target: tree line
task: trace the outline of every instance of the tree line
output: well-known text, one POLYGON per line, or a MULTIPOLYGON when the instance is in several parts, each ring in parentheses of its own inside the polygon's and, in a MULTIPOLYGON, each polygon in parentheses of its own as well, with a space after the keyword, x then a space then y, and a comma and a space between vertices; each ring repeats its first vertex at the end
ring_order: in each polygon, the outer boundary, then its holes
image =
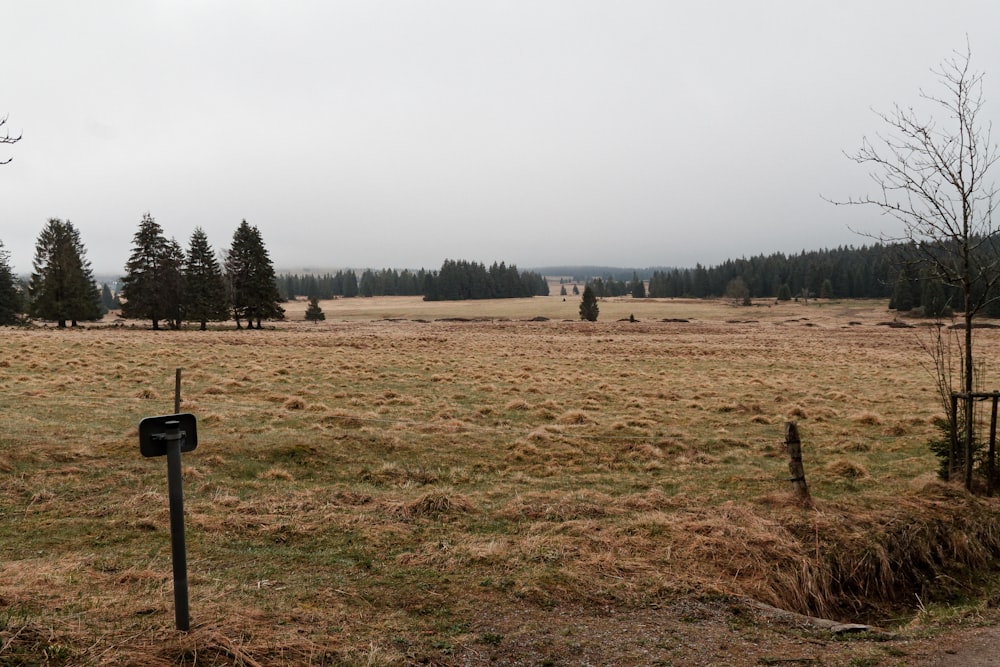
POLYGON ((610 270, 602 277, 589 277, 583 281, 592 287, 597 297, 624 296, 662 298, 706 298, 731 296, 735 285, 742 284, 753 298, 792 298, 802 295, 842 298, 890 298, 901 265, 900 260, 901 247, 893 245, 876 244, 862 247, 841 247, 788 255, 780 253, 728 260, 711 268, 698 264, 692 268, 665 268, 633 270, 631 280, 623 270, 610 270))
MULTIPOLYGON (((182 322, 194 322, 205 328, 208 322, 234 319, 239 327, 260 327, 263 320, 282 318, 281 302, 299 296, 318 299, 397 295, 422 297, 426 300, 514 298, 550 293, 544 275, 501 262, 490 265, 462 260, 445 260, 438 271, 382 269, 342 270, 335 273, 276 276, 259 231, 243 220, 220 264, 201 228, 194 231, 186 251, 174 240, 165 238, 162 228, 147 214, 140 223, 118 295, 96 287, 78 230, 68 221, 50 220, 38 238, 32 276, 24 284, 12 273, 8 256, 0 242, 0 323, 15 323, 22 312, 33 318, 59 322, 59 326, 97 319, 120 299, 123 317, 151 320, 154 326, 180 327, 182 322)), ((917 250, 905 244, 877 244, 787 254, 779 253, 729 260, 716 266, 675 269, 614 270, 606 276, 583 280, 597 298, 630 295, 635 298, 770 298, 785 300, 802 296, 838 298, 889 298, 891 307, 903 311, 920 311, 931 317, 947 315, 960 300, 955 288, 944 284, 917 261, 917 250)), ((1000 299, 992 299, 985 315, 1000 316, 1000 299)))
POLYGON ((319 275, 286 274, 278 277, 279 291, 286 300, 298 296, 320 299, 384 296, 421 296, 427 301, 478 299, 513 298, 549 295, 548 281, 539 272, 519 271, 515 265, 494 262, 488 269, 483 263, 449 259, 444 261, 439 271, 382 269, 378 270, 366 269, 358 276, 354 269, 319 275))
POLYGON ((174 238, 167 239, 161 227, 148 212, 143 217, 133 238, 132 252, 126 264, 119 295, 112 295, 106 284, 98 290, 79 232, 71 222, 53 218, 47 222, 37 240, 32 274, 25 285, 11 271, 8 254, 0 242, 0 324, 17 324, 22 313, 31 318, 56 322, 60 328, 100 319, 110 306, 120 303, 123 318, 150 319, 154 330, 164 323, 172 329, 179 329, 183 322, 196 322, 204 331, 208 322, 234 319, 240 329, 244 320, 248 329, 261 328, 263 320, 284 318, 273 266, 258 229, 244 221, 238 227, 220 265, 204 231, 196 227, 186 252, 174 238))

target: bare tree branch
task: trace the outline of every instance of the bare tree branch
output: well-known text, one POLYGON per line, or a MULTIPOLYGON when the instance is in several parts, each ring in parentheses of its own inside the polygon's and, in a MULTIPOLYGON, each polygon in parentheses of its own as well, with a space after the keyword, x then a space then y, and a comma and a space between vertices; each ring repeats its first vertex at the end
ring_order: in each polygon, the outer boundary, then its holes
POLYGON ((884 244, 903 244, 925 275, 957 289, 961 293, 965 332, 962 380, 965 391, 972 391, 972 319, 1000 297, 1000 231, 994 218, 1000 199, 1000 190, 990 172, 1000 158, 1000 150, 992 140, 991 123, 979 120, 984 105, 983 74, 972 69, 969 44, 962 53, 957 51, 932 71, 943 91, 937 94, 919 90, 920 97, 944 113, 940 121, 919 116, 913 109, 896 104, 889 112, 875 112, 886 128, 873 139, 863 138, 860 149, 846 157, 867 168, 876 193, 853 197, 833 204, 870 206, 901 224, 901 232, 865 234, 884 244))
MULTIPOLYGON (((9 130, 4 130, 4 134, 0 138, 0 144, 13 144, 21 140, 23 133, 15 137, 11 136, 9 130)), ((4 115, 0 120, 0 129, 8 122, 8 116, 4 115)), ((9 164, 13 158, 8 158, 8 159, 0 161, 0 165, 9 164)))

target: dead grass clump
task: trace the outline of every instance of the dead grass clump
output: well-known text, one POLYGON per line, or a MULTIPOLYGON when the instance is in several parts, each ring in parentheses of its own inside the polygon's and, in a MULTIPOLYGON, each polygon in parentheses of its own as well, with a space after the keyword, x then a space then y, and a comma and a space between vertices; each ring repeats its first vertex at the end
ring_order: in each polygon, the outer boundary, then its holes
POLYGON ((613 498, 605 494, 587 489, 582 489, 577 491, 536 493, 521 495, 511 501, 499 511, 500 517, 510 519, 527 519, 560 522, 575 520, 598 518, 621 512, 615 508, 613 498))
POLYGON ((671 497, 659 489, 653 489, 641 494, 631 494, 620 499, 619 504, 627 510, 646 512, 663 510, 669 507, 673 504, 671 497))
POLYGON ((802 406, 796 405, 790 407, 786 412, 786 418, 790 420, 798 418, 801 419, 806 419, 808 418, 807 414, 805 410, 802 406))
POLYGON ((829 419, 835 418, 839 416, 839 413, 835 410, 829 407, 823 406, 824 407, 813 408, 811 415, 812 419, 817 422, 823 422, 829 419))
POLYGON ((860 464, 854 461, 847 459, 837 459, 828 463, 824 468, 825 472, 833 476, 855 481, 871 478, 869 472, 860 464))
POLYGON ((919 495, 897 497, 891 508, 879 513, 859 514, 848 519, 850 535, 840 535, 827 557, 833 579, 843 600, 863 600, 870 604, 905 604, 918 594, 923 601, 950 599, 968 594, 968 589, 959 582, 963 572, 980 571, 990 566, 1000 554, 1000 517, 989 503, 942 484, 928 484, 919 495))
POLYGON ((335 426, 347 429, 358 429, 379 418, 374 413, 370 413, 361 415, 350 413, 340 410, 338 410, 323 416, 320 420, 320 423, 325 426, 335 426))
POLYGON ((541 451, 535 445, 528 443, 518 443, 511 451, 508 456, 508 460, 519 462, 535 459, 541 456, 541 451))
POLYGON ((654 445, 646 442, 627 442, 620 449, 621 454, 628 458, 643 461, 659 460, 665 456, 662 450, 654 445))
POLYGON ((806 547, 796 536, 775 520, 758 514, 750 508, 732 503, 726 503, 719 507, 684 511, 672 516, 669 530, 674 539, 672 550, 676 557, 692 564, 692 575, 702 571, 702 577, 714 572, 708 579, 728 581, 724 586, 729 592, 748 596, 771 605, 804 613, 828 613, 831 598, 829 578, 821 563, 802 557, 806 547))
POLYGON ((287 410, 304 410, 306 407, 306 402, 302 399, 298 397, 290 397, 282 403, 283 408, 287 410))
POLYGON ((509 402, 504 406, 506 411, 527 411, 531 409, 531 405, 526 401, 522 399, 518 399, 509 402))
POLYGON ((388 503, 386 510, 387 515, 403 520, 411 520, 423 517, 436 517, 444 515, 467 514, 475 512, 476 508, 474 504, 467 496, 455 493, 449 489, 442 489, 429 492, 412 501, 404 502, 388 503))
POLYGON ((593 420, 589 417, 587 413, 581 410, 571 410, 562 414, 557 420, 560 424, 575 425, 582 425, 592 423, 593 420))
POLYGON ((883 422, 883 418, 876 413, 869 411, 864 411, 864 412, 851 416, 851 420, 859 424, 872 425, 881 425, 883 422))
POLYGON ((272 480, 294 481, 294 476, 287 469, 279 467, 272 467, 259 475, 259 479, 272 480))
POLYGON ((900 422, 896 422, 888 427, 885 431, 886 435, 896 437, 902 436, 907 434, 909 430, 906 425, 900 422))
POLYGON ((544 427, 540 427, 533 430, 526 436, 526 440, 533 442, 544 442, 552 440, 554 436, 549 430, 544 427))

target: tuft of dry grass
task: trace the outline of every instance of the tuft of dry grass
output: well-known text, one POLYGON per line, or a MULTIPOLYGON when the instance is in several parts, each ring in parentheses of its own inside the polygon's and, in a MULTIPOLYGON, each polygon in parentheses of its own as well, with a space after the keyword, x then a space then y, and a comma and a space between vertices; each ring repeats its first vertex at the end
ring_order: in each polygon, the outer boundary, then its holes
POLYGON ((865 411, 851 416, 852 420, 861 424, 875 426, 883 424, 883 419, 881 415, 870 411, 865 411))
POLYGON ((282 403, 282 407, 287 410, 302 410, 306 409, 307 405, 305 401, 298 397, 290 397, 282 403))
POLYGON ((863 466, 856 462, 848 459, 835 459, 826 464, 824 471, 828 474, 837 477, 848 479, 853 481, 867 479, 871 477, 870 473, 863 466))

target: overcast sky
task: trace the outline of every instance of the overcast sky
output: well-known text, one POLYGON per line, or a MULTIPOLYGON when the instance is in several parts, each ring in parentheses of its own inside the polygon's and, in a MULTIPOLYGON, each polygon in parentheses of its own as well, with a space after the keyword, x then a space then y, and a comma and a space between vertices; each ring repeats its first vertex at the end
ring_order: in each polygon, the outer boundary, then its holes
POLYGON ((447 258, 519 265, 598 264, 636 267, 712 265, 733 257, 866 243, 849 228, 876 231, 890 223, 872 210, 831 206, 820 195, 838 199, 868 191, 866 172, 843 155, 883 128, 872 110, 919 103, 919 90, 936 91, 932 69, 970 41, 975 68, 986 72, 987 116, 1000 120, 1000 3, 995 0, 744 1, 592 0, 233 0, 69 0, 0 3, 5 36, 0 41, 0 112, 23 141, 0 149, 0 159, 15 158, 0 170, 0 237, 17 272, 30 272, 35 239, 48 218, 69 219, 77 226, 97 273, 121 273, 139 222, 147 211, 184 246, 199 225, 217 250, 227 247, 242 218, 259 227, 276 268, 437 268, 447 258))

